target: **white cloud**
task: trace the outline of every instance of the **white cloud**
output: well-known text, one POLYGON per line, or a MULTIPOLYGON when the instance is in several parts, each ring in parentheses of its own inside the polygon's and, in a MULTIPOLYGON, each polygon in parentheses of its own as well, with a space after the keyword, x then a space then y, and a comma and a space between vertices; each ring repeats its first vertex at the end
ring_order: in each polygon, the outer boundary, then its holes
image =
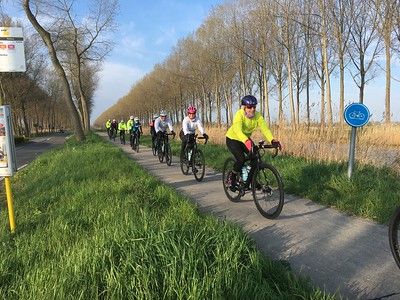
POLYGON ((123 96, 127 94, 134 83, 142 77, 144 73, 140 68, 111 62, 104 62, 103 69, 99 74, 100 80, 98 88, 94 97, 94 106, 93 113, 91 117, 92 121, 93 121, 103 112, 118 101, 123 96))

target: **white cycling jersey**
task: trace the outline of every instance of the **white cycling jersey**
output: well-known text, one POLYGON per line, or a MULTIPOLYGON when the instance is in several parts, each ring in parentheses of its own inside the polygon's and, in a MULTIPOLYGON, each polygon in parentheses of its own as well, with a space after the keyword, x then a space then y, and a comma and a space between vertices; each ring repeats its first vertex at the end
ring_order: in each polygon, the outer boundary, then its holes
POLYGON ((184 135, 189 134, 194 134, 197 127, 202 135, 205 133, 201 121, 197 116, 193 119, 191 119, 187 116, 183 119, 182 123, 182 127, 184 135))
POLYGON ((155 132, 158 133, 159 131, 166 132, 166 131, 168 127, 170 131, 173 131, 172 122, 167 116, 163 122, 159 116, 155 121, 154 126, 155 132))

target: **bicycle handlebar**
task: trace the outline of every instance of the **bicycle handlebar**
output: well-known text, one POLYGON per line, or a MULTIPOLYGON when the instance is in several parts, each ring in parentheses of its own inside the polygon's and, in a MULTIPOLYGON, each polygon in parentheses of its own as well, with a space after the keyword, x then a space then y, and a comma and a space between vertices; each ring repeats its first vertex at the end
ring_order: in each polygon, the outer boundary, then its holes
POLYGON ((200 139, 204 139, 205 141, 204 145, 205 144, 207 144, 208 140, 209 139, 203 136, 198 136, 196 133, 195 138, 200 139))
POLYGON ((260 141, 259 142, 257 147, 259 148, 266 149, 275 149, 275 150, 272 156, 273 158, 277 156, 279 150, 279 146, 274 144, 263 144, 266 142, 262 140, 260 141))

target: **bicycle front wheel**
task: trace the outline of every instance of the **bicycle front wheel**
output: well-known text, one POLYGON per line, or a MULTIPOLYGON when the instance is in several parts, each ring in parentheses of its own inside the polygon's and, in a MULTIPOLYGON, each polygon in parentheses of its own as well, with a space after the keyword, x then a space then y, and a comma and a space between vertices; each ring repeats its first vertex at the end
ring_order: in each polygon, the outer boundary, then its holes
POLYGON ((196 180, 198 181, 202 181, 203 178, 205 173, 205 159, 203 154, 201 150, 199 149, 197 149, 194 154, 193 158, 192 159, 192 169, 196 180))
POLYGON ((187 158, 188 157, 187 152, 187 150, 185 150, 184 153, 182 153, 181 152, 180 161, 181 170, 184 175, 188 175, 189 171, 189 162, 187 158))
POLYGON ((171 166, 172 160, 172 153, 170 144, 168 143, 166 146, 165 151, 166 149, 165 157, 166 155, 166 162, 168 166, 171 166))
POLYGON ((223 188, 226 195, 229 200, 233 202, 238 202, 240 199, 242 195, 238 185, 234 186, 231 183, 230 177, 233 170, 233 166, 235 163, 235 159, 231 157, 226 160, 224 164, 222 178, 223 188))
POLYGON ((398 207, 392 217, 389 224, 389 241, 391 250, 396 263, 399 268, 400 268, 400 248, 399 244, 400 236, 400 207, 398 207))
POLYGON ((265 167, 256 170, 253 176, 251 184, 252 184, 252 192, 254 201, 257 208, 263 217, 270 219, 273 219, 279 216, 282 210, 284 202, 284 198, 283 183, 281 178, 278 172, 272 165, 266 164, 265 167))

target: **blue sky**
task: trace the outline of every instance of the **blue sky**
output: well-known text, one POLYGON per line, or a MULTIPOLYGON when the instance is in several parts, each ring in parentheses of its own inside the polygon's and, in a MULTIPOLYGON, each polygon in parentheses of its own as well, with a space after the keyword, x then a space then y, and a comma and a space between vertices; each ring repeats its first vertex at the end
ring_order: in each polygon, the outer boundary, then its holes
POLYGON ((100 77, 100 82, 96 97, 92 120, 94 121, 98 115, 128 92, 132 85, 145 74, 151 71, 154 65, 163 61, 168 55, 179 39, 184 37, 196 30, 207 16, 212 7, 223 2, 216 0, 158 0, 142 1, 120 0, 120 13, 118 17, 119 28, 115 35, 115 48, 104 64, 100 77))
MULTIPOLYGON (((196 30, 206 18, 213 6, 223 3, 224 0, 120 0, 120 10, 117 17, 118 29, 113 35, 115 44, 114 49, 107 58, 99 75, 100 81, 95 96, 95 106, 91 117, 93 121, 105 110, 117 101, 121 97, 127 94, 134 83, 151 71, 156 63, 161 63, 168 55, 179 39, 184 37, 196 30)), ((17 6, 16 1, 7 0, 3 10, 11 16, 21 19, 24 24, 30 25, 21 8, 17 6)), ((80 7, 84 7, 90 1, 82 0, 75 0, 80 7)))
MULTIPOLYGON (((107 58, 99 75, 100 81, 95 96, 95 104, 92 116, 92 122, 105 110, 112 105, 120 98, 128 93, 131 87, 147 73, 151 71, 154 65, 163 61, 168 55, 179 39, 184 37, 196 30, 206 18, 213 6, 222 4, 225 0, 152 0, 148 1, 134 0, 120 0, 120 12, 117 17, 118 29, 113 35, 115 45, 113 50, 107 58)), ((383 120, 385 92, 385 85, 384 72, 380 71, 375 79, 368 84, 365 91, 365 103, 371 111, 373 121, 379 121, 383 120)), ((400 82, 392 80, 391 107, 394 121, 400 121, 400 82)), ((345 92, 346 104, 358 101, 358 89, 347 72, 345 92)), ((29 24, 21 8, 16 7, 15 1, 8 0, 4 8, 11 16, 21 18, 25 24, 29 24)), ((332 77, 332 98, 334 105, 333 109, 337 119, 339 97, 338 78, 332 77)), ((314 105, 312 109, 312 117, 318 120, 320 95, 317 88, 313 90, 311 101, 314 105)), ((394 55, 393 60, 393 77, 399 80, 400 76, 399 60, 394 55)), ((272 116, 276 115, 277 109, 277 102, 273 100, 271 104, 272 116)), ((82 0, 77 2, 80 6, 85 7, 88 1, 82 0)), ((288 98, 285 98, 285 111, 289 112, 288 98)), ((385 62, 381 57, 380 62, 383 67, 385 62)), ((305 109, 303 106, 302 112, 304 116, 305 109)))

